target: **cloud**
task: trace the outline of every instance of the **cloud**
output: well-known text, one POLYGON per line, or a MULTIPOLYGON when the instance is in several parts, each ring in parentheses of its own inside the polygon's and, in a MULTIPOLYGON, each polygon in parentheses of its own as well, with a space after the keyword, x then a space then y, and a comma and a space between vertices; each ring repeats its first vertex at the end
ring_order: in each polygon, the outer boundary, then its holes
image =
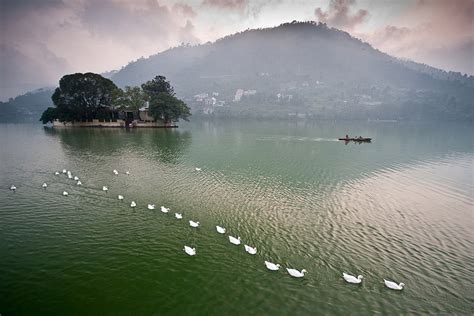
POLYGON ((192 7, 186 4, 181 3, 177 3, 173 5, 172 10, 172 11, 182 15, 183 16, 190 18, 193 18, 197 16, 197 14, 192 7))
POLYGON ((193 20, 197 14, 190 5, 181 3, 170 5, 161 4, 161 0, 135 0, 131 1, 119 0, 46 0, 38 1, 16 0, 1 0, 0 16, 2 55, 1 65, 2 86, 7 85, 11 88, 2 88, 0 98, 5 99, 28 90, 31 84, 38 84, 35 88, 46 85, 55 85, 63 74, 70 72, 84 72, 89 71, 100 72, 118 68, 137 58, 150 55, 182 43, 199 43, 200 39, 196 35, 193 20), (19 68, 18 74, 10 77, 12 64, 19 68), (3 83, 8 74, 8 84, 3 83), (49 63, 51 67, 44 67, 49 63))
POLYGON ((192 8, 186 5, 180 4, 175 5, 171 8, 156 1, 150 0, 125 2, 121 1, 106 1, 88 2, 78 13, 78 17, 83 27, 88 30, 93 34, 105 39, 110 39, 116 41, 126 40, 135 47, 143 47, 146 43, 151 41, 161 43, 161 50, 169 46, 181 42, 186 39, 194 43, 198 42, 197 38, 192 34, 193 30, 192 24, 189 20, 195 13, 192 8), (185 34, 185 30, 192 33, 185 34))
MULTIPOLYGON (((447 1, 443 0, 411 0, 404 3, 401 12, 391 17, 389 23, 382 24, 377 28, 367 32, 367 26, 372 14, 377 15, 376 7, 372 6, 373 13, 363 9, 355 10, 356 0, 331 0, 328 9, 324 10, 320 7, 316 8, 314 12, 316 20, 346 31, 368 42, 375 47, 396 57, 407 58, 447 70, 459 71, 465 73, 474 74, 474 63, 473 59, 474 51, 474 19, 474 1, 468 0, 447 1)), ((385 5, 377 8, 385 8, 385 5)))
POLYGON ((63 74, 65 69, 71 69, 70 65, 63 59, 58 57, 45 46, 37 42, 35 53, 23 52, 20 48, 13 46, 9 46, 5 44, 0 44, 0 74, 1 78, 0 91, 0 96, 5 96, 4 99, 18 95, 18 93, 24 92, 42 87, 49 86, 63 74))
POLYGON ((410 59, 444 69, 459 71, 465 73, 474 74, 474 64, 473 60, 474 48, 474 36, 473 29, 474 3, 470 0, 446 1, 440 0, 420 1, 407 8, 406 12, 395 19, 388 25, 369 33, 361 33, 357 35, 379 49, 393 55, 410 59))
POLYGON ((0 47, 0 74, 1 78, 0 99, 6 99, 39 87, 50 86, 60 78, 62 74, 72 69, 71 65, 62 57, 48 47, 43 40, 44 36, 56 28, 49 18, 45 18, 51 15, 62 14, 64 9, 62 1, 45 0, 38 3, 24 0, 16 1, 2 0, 0 11, 0 17, 2 33, 0 47))
POLYGON ((369 16, 369 11, 361 9, 354 13, 351 13, 351 6, 355 5, 355 0, 331 0, 328 10, 324 11, 319 7, 315 9, 316 20, 323 23, 326 23, 331 26, 348 31, 354 30, 356 27, 366 21, 369 16))
POLYGON ((233 10, 243 10, 248 4, 248 0, 204 0, 202 5, 205 5, 222 9, 233 10))

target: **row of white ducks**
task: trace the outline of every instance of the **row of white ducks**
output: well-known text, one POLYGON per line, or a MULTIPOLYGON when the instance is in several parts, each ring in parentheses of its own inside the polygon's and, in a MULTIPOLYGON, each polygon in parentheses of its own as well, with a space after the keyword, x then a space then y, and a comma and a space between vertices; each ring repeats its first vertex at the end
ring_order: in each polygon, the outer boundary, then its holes
MULTIPOLYGON (((300 278, 304 277, 305 272, 307 272, 304 268, 300 271, 295 269, 287 268, 286 268, 289 274, 293 277, 300 278)), ((268 261, 264 261, 265 265, 268 269, 272 271, 276 271, 280 269, 280 265, 268 261)), ((246 252, 254 256, 257 252, 257 248, 244 244, 244 248, 246 252)), ((241 239, 240 237, 228 236, 229 240, 229 242, 235 245, 240 245, 241 243, 241 239)), ((216 226, 216 228, 217 232, 221 234, 225 234, 226 230, 225 228, 220 226, 216 226)))
MULTIPOLYGON (((358 275, 357 277, 344 273, 343 272, 343 277, 346 282, 354 284, 360 284, 362 281, 363 277, 362 275, 358 275)), ((383 279, 385 286, 390 289, 395 290, 402 290, 405 285, 406 284, 402 283, 397 284, 396 282, 383 279)))
MULTIPOLYGON (((306 270, 304 269, 300 271, 293 269, 287 268, 288 273, 292 276, 298 278, 303 277, 306 270)), ((279 264, 275 264, 265 260, 265 264, 268 269, 274 271, 279 270, 280 266, 279 264)), ((228 235, 228 238, 230 243, 234 245, 241 245, 241 238, 228 235)), ((244 248, 247 253, 254 255, 257 253, 257 248, 245 244, 244 248)), ((196 249, 188 246, 184 246, 184 250, 188 255, 193 256, 197 255, 196 249)), ((198 228, 200 226, 200 222, 198 221, 189 220, 189 225, 194 228, 198 228)), ((220 226, 216 226, 217 233, 224 234, 226 233, 226 229, 220 226)), ((160 211, 166 214, 171 210, 165 206, 161 206, 160 211)), ((150 210, 154 210, 157 206, 154 204, 148 204, 147 207, 150 210)), ((179 213, 175 213, 176 219, 181 219, 184 217, 179 213)), ((129 206, 133 208, 137 206, 136 202, 133 200, 129 206)), ((124 201, 124 195, 118 195, 118 200, 124 201)), ((63 170, 63 173, 67 173, 69 178, 72 176, 70 172, 66 170, 63 170)), ((108 191, 108 187, 103 185, 102 190, 106 192, 108 191)), ((114 175, 118 175, 118 172, 115 168, 113 171, 114 175)), ((196 167, 194 171, 201 171, 201 168, 196 167)), ((69 194, 64 190, 63 195, 67 196, 69 194)), ((75 180, 78 181, 79 180, 76 176, 75 180)), ((127 170, 126 175, 130 174, 127 170)), ((57 171, 56 174, 60 174, 57 171)))
MULTIPOLYGON (((363 277, 364 276, 360 275, 356 277, 345 273, 343 273, 343 277, 346 282, 354 284, 360 284, 362 281, 363 277)), ((289 275, 296 278, 303 278, 307 271, 305 269, 299 270, 290 268, 286 268, 289 275)), ((398 284, 392 281, 384 280, 385 286, 391 289, 396 290, 402 290, 405 285, 402 283, 398 284)), ((281 268, 280 264, 272 263, 274 262, 264 261, 264 263, 267 269, 273 271, 277 271, 281 268)), ((228 238, 230 243, 234 245, 241 245, 241 238, 228 235, 228 238)), ((254 255, 257 253, 257 248, 244 244, 244 248, 247 253, 254 255)), ((188 246, 185 246, 184 250, 188 255, 195 256, 196 254, 196 249, 188 246)), ((227 229, 218 225, 216 227, 216 231, 221 234, 225 234, 227 229)), ((199 227, 199 222, 188 221, 192 227, 199 227)))
MULTIPOLYGON (((119 174, 119 173, 115 168, 113 171, 114 175, 118 176, 119 174)), ((128 169, 125 173, 126 175, 130 175, 130 171, 129 173, 128 169)))
MULTIPOLYGON (((347 283, 356 284, 360 284, 364 276, 360 275, 356 277, 343 272, 343 278, 347 283)), ((286 268, 289 275, 296 278, 302 278, 307 271, 305 269, 299 270, 290 268, 286 268)), ((384 279, 384 283, 387 288, 395 290, 402 290, 404 286, 404 283, 397 284, 396 282, 387 280, 384 279)), ((271 271, 278 271, 281 266, 275 263, 267 261, 264 261, 266 268, 271 271)), ((241 238, 228 235, 228 238, 230 243, 234 245, 241 245, 241 238)), ((188 246, 184 246, 185 253, 191 256, 196 256, 197 252, 196 249, 188 246)), ((244 248, 247 253, 254 255, 257 253, 257 248, 244 244, 244 248)), ((78 181, 78 185, 82 184, 77 176, 73 177, 72 176, 71 172, 64 169, 62 174, 67 174, 69 178, 78 181)), ((189 220, 189 225, 194 228, 198 228, 201 222, 197 221, 189 220)), ((226 234, 226 228, 216 225, 216 231, 221 234, 226 234)), ((169 213, 170 209, 162 205, 160 209, 164 214, 169 213)), ((181 213, 175 213, 175 219, 182 219, 183 217, 181 213)), ((156 208, 155 204, 148 204, 148 209, 153 210, 156 208)), ((133 208, 137 206, 136 202, 133 200, 129 206, 133 208)), ((118 200, 124 201, 124 195, 118 195, 118 200)), ((106 192, 108 191, 108 187, 103 185, 102 190, 106 192)), ((15 191, 16 187, 13 184, 9 189, 15 191)), ((68 196, 68 191, 63 191, 63 196, 68 196)), ((118 176, 118 171, 114 169, 113 173, 118 176)), ((43 183, 42 187, 47 188, 47 183, 43 183)), ((200 171, 200 168, 195 168, 196 171, 200 171)), ((59 172, 55 172, 56 175, 59 175, 59 172)), ((126 175, 130 174, 127 170, 126 175)))

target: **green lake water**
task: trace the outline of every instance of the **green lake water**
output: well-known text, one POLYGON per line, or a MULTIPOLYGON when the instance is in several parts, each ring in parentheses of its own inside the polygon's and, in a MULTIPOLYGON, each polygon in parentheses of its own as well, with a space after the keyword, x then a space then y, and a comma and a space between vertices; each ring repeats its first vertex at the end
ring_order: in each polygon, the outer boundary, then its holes
POLYGON ((37 125, 0 124, 0 315, 206 315, 425 314, 474 314, 473 195, 474 127, 465 125, 425 123, 234 121, 195 121, 171 130, 67 129, 55 130, 37 125), (336 140, 347 133, 374 138, 371 144, 346 144, 336 140), (405 283, 405 289, 399 292, 384 288, 383 278, 405 283), (341 272, 365 276, 361 285, 346 284, 341 272), (286 273, 285 267, 308 270, 304 278, 295 280, 286 273), (69 170, 83 182, 81 186, 54 171, 69 170), (265 269, 264 260, 281 264, 282 268, 275 272, 265 269), (197 257, 186 256, 183 245, 197 247, 197 257), (231 245, 226 235, 241 236, 242 246, 231 245), (254 257, 244 252, 243 243, 258 247, 254 257), (227 235, 217 234, 215 225, 227 227, 227 235), (190 228, 188 220, 200 221, 200 228, 190 228), (172 209, 165 215, 159 209, 162 204, 172 209), (184 214, 181 221, 174 218, 174 211, 184 214), (148 203, 157 205, 156 211, 147 209, 148 203), (8 190, 12 184, 17 186, 16 192, 8 190), (116 199, 119 194, 124 196, 123 202, 116 199), (138 207, 129 207, 133 199, 138 207), (70 196, 61 196, 65 189, 70 196), (105 184, 109 192, 101 191, 105 184))

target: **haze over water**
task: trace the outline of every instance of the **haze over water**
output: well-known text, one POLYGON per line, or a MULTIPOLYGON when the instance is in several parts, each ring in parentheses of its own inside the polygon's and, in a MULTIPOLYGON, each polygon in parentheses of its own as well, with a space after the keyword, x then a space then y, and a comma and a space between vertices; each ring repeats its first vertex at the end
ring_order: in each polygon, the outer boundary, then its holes
POLYGON ((0 314, 196 314, 245 315, 374 314, 452 313, 473 314, 473 211, 473 127, 465 125, 416 123, 242 121, 221 121, 181 123, 179 129, 124 130, 120 129, 50 129, 35 125, 0 124, 0 314), (245 244, 258 247, 254 257, 215 231, 215 225, 226 226, 228 235, 240 236, 245 244), (347 133, 374 138, 371 144, 345 144, 336 140, 347 133), (383 278, 407 284, 403 291, 395 292, 384 287, 383 278), (342 272, 365 276, 361 286, 344 282, 342 272), (308 270, 304 279, 293 279, 284 271, 285 267, 308 270), (64 175, 53 175, 64 168, 81 178, 83 185, 78 186, 64 175), (264 260, 280 263, 283 269, 273 273, 265 268, 264 260), (183 251, 184 245, 197 247, 197 257, 189 257, 183 251), (198 229, 189 228, 188 220, 201 221, 198 229), (160 213, 160 205, 172 208, 169 214, 160 213), (173 212, 184 213, 182 222, 174 218, 173 212), (147 203, 157 204, 157 210, 147 210, 147 203), (10 184, 18 186, 16 193, 9 190, 10 184), (135 209, 129 208, 132 200, 138 202, 135 209), (110 188, 107 193, 100 190, 104 184, 110 188), (124 203, 117 199, 118 193, 125 197, 124 203), (61 195, 64 189, 69 192, 68 198, 61 195), (44 181, 49 185, 47 189, 40 188, 44 181))

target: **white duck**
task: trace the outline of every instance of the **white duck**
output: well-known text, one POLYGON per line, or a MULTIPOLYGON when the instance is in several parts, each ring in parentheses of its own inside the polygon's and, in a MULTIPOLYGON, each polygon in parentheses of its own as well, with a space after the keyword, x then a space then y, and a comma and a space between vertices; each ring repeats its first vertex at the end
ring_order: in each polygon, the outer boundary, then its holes
POLYGON ((136 202, 134 201, 132 201, 130 205, 131 208, 132 206, 132 208, 136 207, 136 202))
POLYGON ((69 173, 68 172, 68 177, 69 179, 73 179, 73 176, 69 173))
POLYGON ((77 181, 76 185, 77 184, 78 185, 82 185, 82 182, 81 181, 77 181))
POLYGON ((65 170, 64 168, 62 171, 63 174, 66 174, 67 172, 66 168, 65 170))
POLYGON ((79 180, 79 177, 75 176, 74 175, 74 180, 77 181, 79 180))
POLYGON ((10 190, 15 191, 17 189, 16 186, 12 184, 10 188, 10 190))
POLYGON ((68 192, 67 191, 63 191, 63 196, 68 196, 68 192))
POLYGON ((221 234, 225 234, 226 230, 226 229, 220 226, 216 226, 216 228, 217 232, 221 234))
POLYGON ((358 284, 362 282, 363 277, 362 275, 358 275, 358 277, 353 276, 345 273, 343 273, 343 277, 346 282, 354 284, 358 284))
POLYGON ((176 220, 177 219, 182 219, 183 217, 182 218, 182 214, 178 213, 175 213, 176 220))
POLYGON ((196 249, 194 248, 192 248, 188 246, 184 246, 184 250, 186 253, 187 254, 191 256, 195 256, 196 254, 196 249))
POLYGON ((191 220, 189 220, 189 222, 190 226, 196 228, 198 227, 200 223, 199 222, 195 222, 191 220))
POLYGON ((116 175, 118 175, 118 171, 115 169, 114 168, 113 173, 116 175))
POLYGON ((230 243, 234 244, 235 245, 240 245, 241 241, 240 237, 236 238, 232 236, 228 236, 230 243))
POLYGON ((163 206, 161 206, 161 212, 166 213, 168 213, 170 209, 163 206))
POLYGON ((130 175, 130 172, 128 171, 124 172, 127 174, 125 175, 130 175))
POLYGON ((307 271, 304 269, 300 271, 299 271, 295 269, 293 269, 287 268, 288 273, 293 277, 297 278, 301 278, 305 276, 304 275, 307 271))
POLYGON ((118 199, 120 200, 124 200, 124 197, 122 195, 118 195, 118 199))
POLYGON ((155 204, 148 204, 147 208, 150 210, 154 210, 155 208, 155 204))
POLYGON ((201 168, 196 167, 195 170, 196 171, 201 171, 203 169, 201 168))
POLYGON ((245 251, 250 254, 255 255, 257 253, 257 249, 256 247, 252 247, 247 245, 244 245, 245 251))
POLYGON ((42 188, 47 188, 48 184, 47 186, 47 183, 43 183, 42 186, 42 188))
POLYGON ((275 264, 271 262, 265 261, 265 264, 267 268, 268 269, 272 271, 276 271, 279 270, 280 266, 279 264, 275 264))
POLYGON ((60 173, 56 171, 55 174, 55 175, 59 175, 60 173))
POLYGON ((107 186, 103 186, 102 190, 107 192, 108 191, 108 187, 107 186))
POLYGON ((406 284, 402 283, 398 284, 392 281, 389 281, 384 279, 385 286, 391 289, 396 290, 402 290, 405 285, 406 284))

